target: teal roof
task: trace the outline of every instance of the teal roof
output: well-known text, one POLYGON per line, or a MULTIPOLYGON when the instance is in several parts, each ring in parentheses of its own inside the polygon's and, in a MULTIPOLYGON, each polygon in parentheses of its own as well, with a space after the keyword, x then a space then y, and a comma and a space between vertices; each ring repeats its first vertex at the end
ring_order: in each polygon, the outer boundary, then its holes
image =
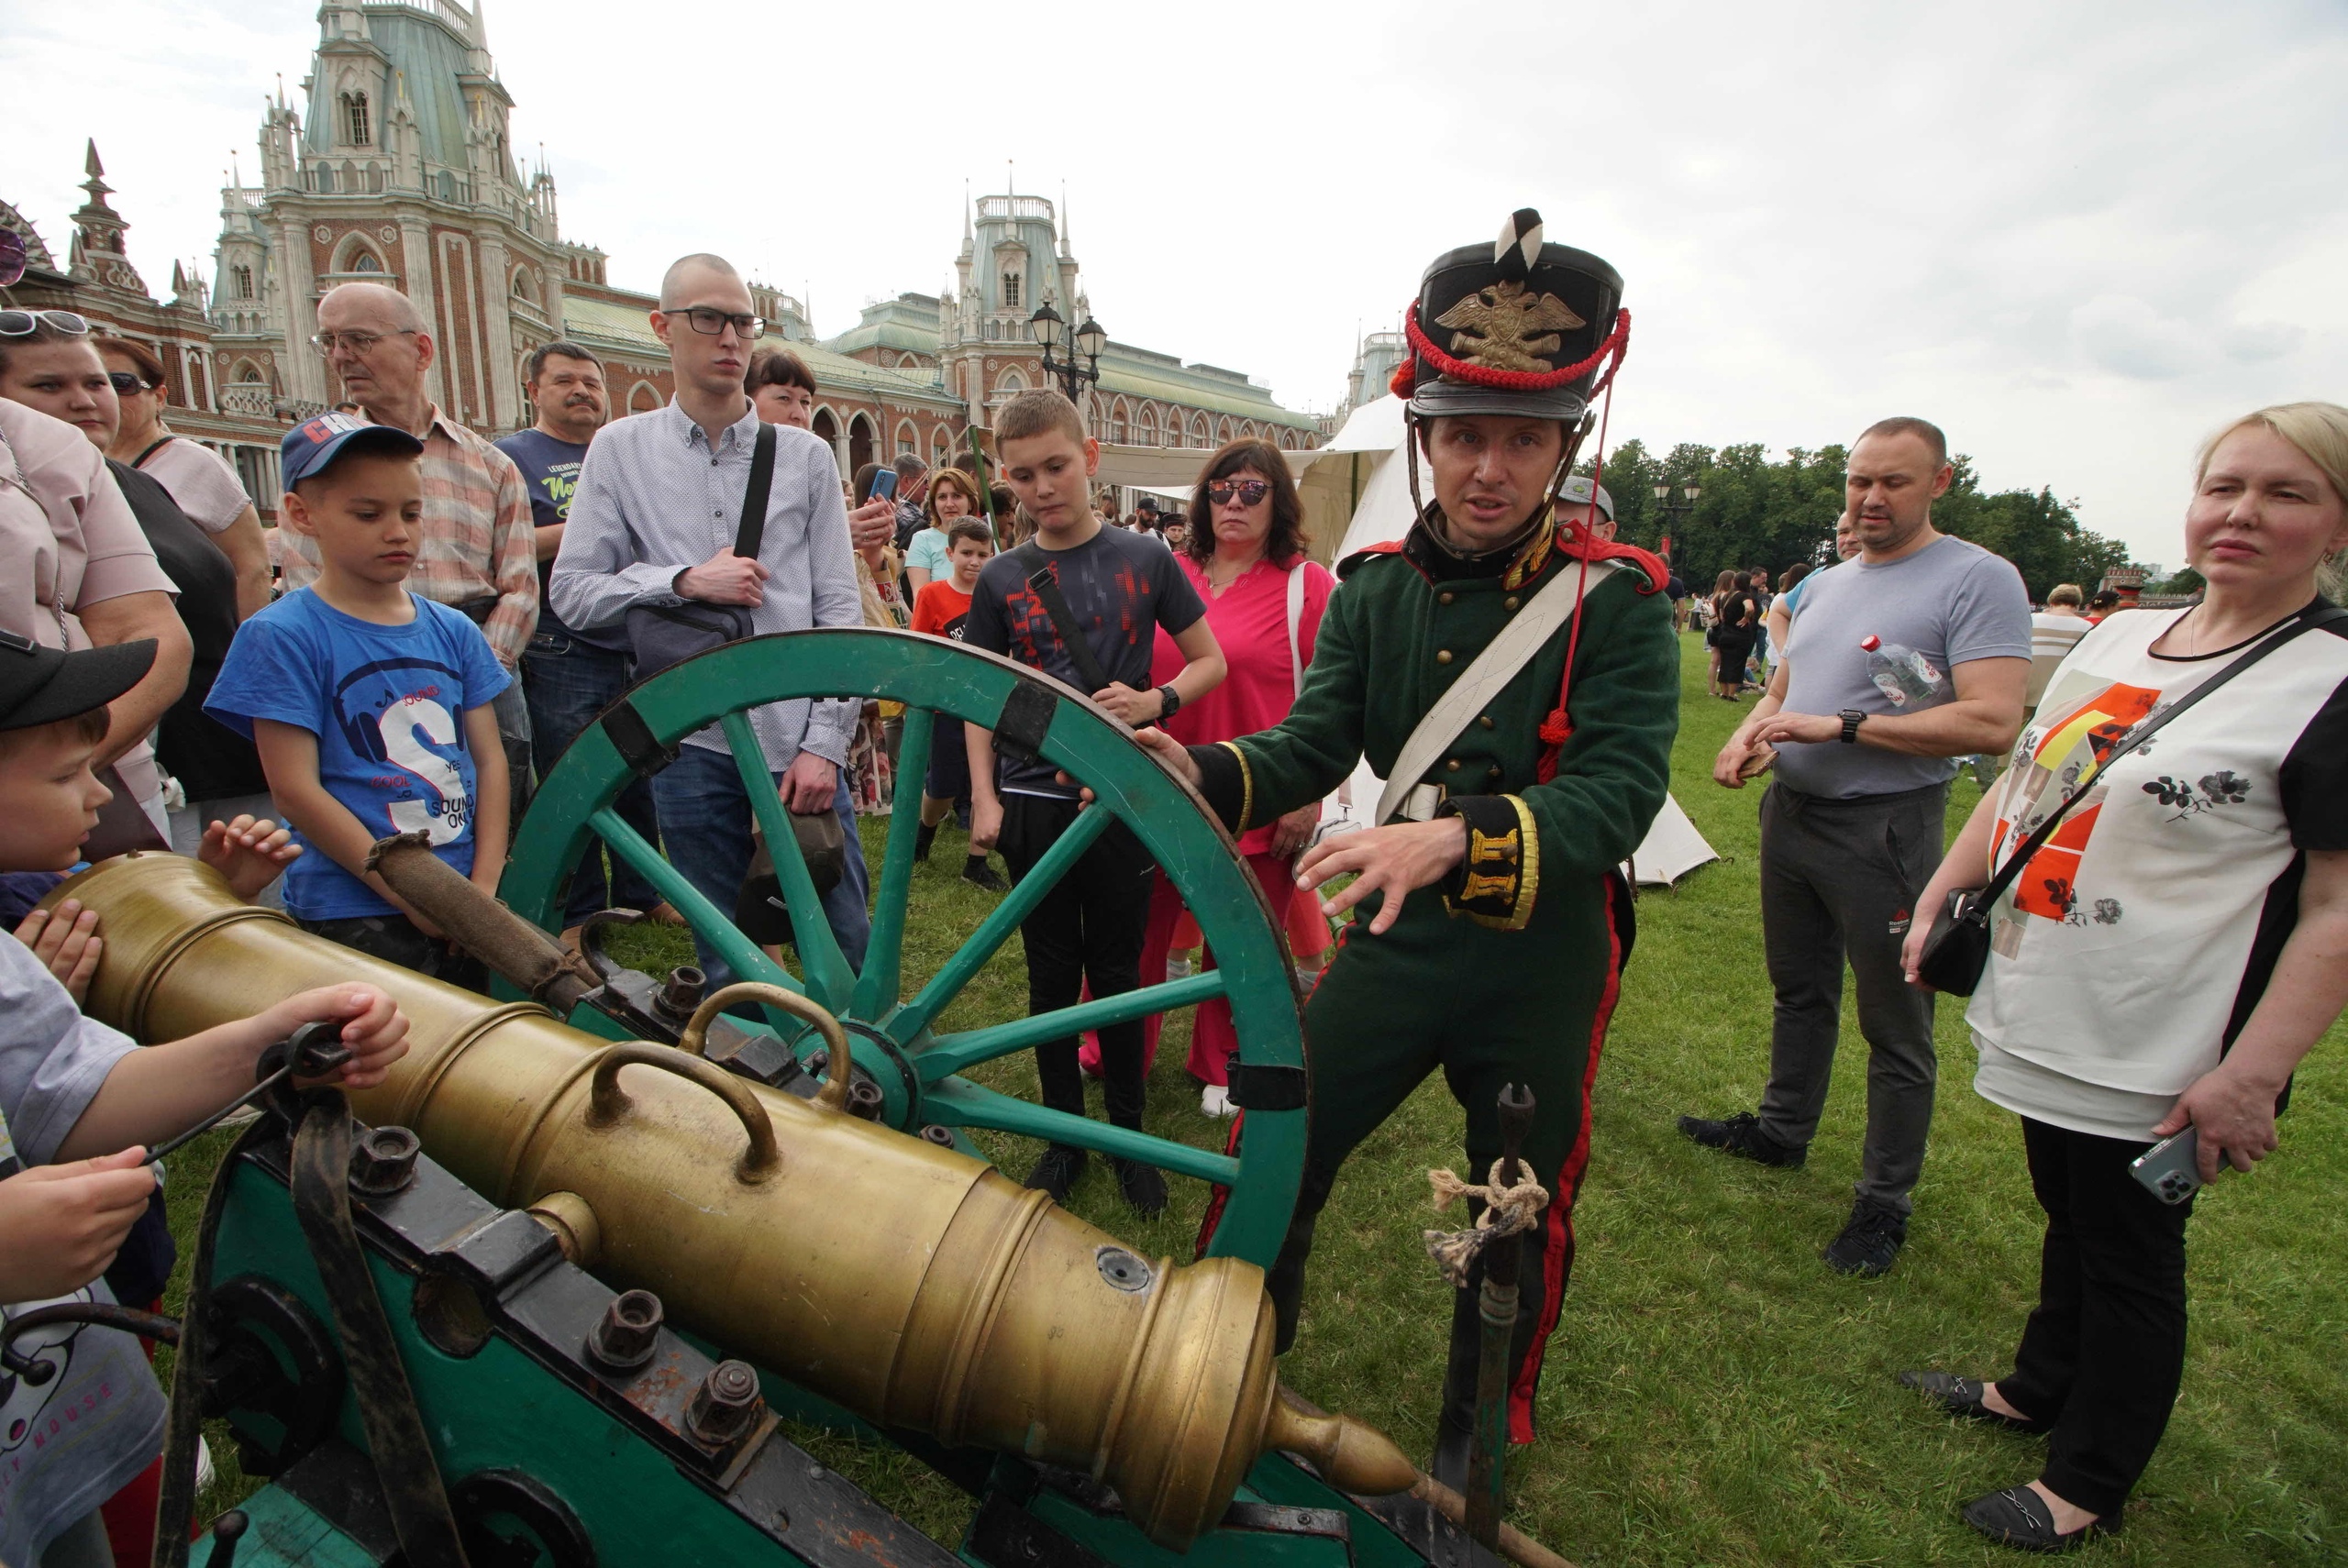
POLYGON ((897 351, 918 353, 934 358, 939 353, 939 334, 934 326, 926 329, 912 323, 892 319, 876 323, 867 322, 825 342, 825 347, 839 354, 850 354, 877 347, 897 351))
POLYGON ((1124 353, 1113 343, 1101 359, 1101 392, 1177 403, 1301 430, 1318 430, 1318 421, 1312 415, 1281 408, 1268 391, 1246 382, 1224 380, 1229 372, 1199 373, 1199 369, 1124 353))
MULTIPOLYGON (((468 46, 439 21, 416 9, 374 5, 364 11, 370 41, 388 59, 380 101, 369 104, 378 143, 403 86, 415 118, 424 161, 463 170, 468 164, 466 139, 468 118, 458 79, 469 72, 468 46)), ((313 154, 333 151, 337 111, 332 85, 321 78, 304 126, 304 147, 313 154)))
POLYGON ((564 333, 585 343, 620 348, 639 355, 666 359, 667 350, 651 330, 644 305, 631 305, 565 293, 562 302, 564 333))
POLYGON ((963 401, 929 379, 926 371, 920 379, 901 371, 881 369, 836 352, 829 346, 797 340, 787 345, 807 364, 817 383, 820 393, 835 389, 856 390, 877 398, 931 404, 944 411, 964 411, 963 401))

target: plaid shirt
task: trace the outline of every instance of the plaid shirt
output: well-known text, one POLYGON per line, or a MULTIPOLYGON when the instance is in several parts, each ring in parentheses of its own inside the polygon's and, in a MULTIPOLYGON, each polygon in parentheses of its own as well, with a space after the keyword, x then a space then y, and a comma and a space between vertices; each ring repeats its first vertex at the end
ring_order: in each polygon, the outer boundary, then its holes
MULTIPOLYGON (((502 665, 515 669, 537 624, 539 599, 533 516, 524 477, 512 459, 482 436, 449 419, 434 405, 421 456, 423 530, 407 585, 426 599, 458 607, 493 598, 498 602, 482 627, 502 665)), ((284 586, 288 592, 315 581, 320 570, 315 540, 280 529, 284 586)))

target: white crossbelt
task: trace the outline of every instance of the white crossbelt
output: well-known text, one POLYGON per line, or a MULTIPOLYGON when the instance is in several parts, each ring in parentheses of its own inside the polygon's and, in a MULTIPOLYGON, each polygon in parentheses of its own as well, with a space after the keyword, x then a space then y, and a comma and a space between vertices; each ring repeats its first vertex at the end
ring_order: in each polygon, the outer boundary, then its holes
POLYGON ((1398 817, 1413 821, 1429 821, 1443 800, 1442 787, 1422 781, 1423 776, 1578 608, 1585 596, 1621 569, 1608 562, 1591 561, 1584 573, 1579 563, 1567 562, 1473 661, 1412 731, 1388 776, 1372 823, 1380 826, 1398 817))

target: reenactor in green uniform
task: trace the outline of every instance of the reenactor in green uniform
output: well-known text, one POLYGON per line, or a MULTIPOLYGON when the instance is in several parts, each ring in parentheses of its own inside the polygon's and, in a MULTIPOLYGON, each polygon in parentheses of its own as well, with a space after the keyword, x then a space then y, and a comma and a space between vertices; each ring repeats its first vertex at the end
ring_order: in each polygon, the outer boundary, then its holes
MULTIPOLYGON (((1196 785, 1235 834, 1329 795, 1365 756, 1389 781, 1372 827, 1326 839, 1298 862, 1301 887, 1354 877, 1324 908, 1356 912, 1307 1007, 1310 1129, 1302 1192, 1272 1281, 1283 1351, 1292 1340, 1313 1227, 1346 1156, 1438 1067, 1466 1111, 1470 1180, 1481 1181, 1501 1151, 1495 1097, 1507 1083, 1530 1087, 1538 1108, 1523 1155, 1553 1199, 1540 1224, 1523 1236, 1522 1294, 1509 1416, 1512 1441, 1533 1441, 1534 1391, 1573 1255, 1572 1204, 1588 1161, 1588 1097, 1633 934, 1629 889, 1620 871, 1666 800, 1680 668, 1661 562, 1552 513, 1628 332, 1618 273, 1596 256, 1542 241, 1538 214, 1521 211, 1493 243, 1451 250, 1429 267, 1405 327, 1415 354, 1395 375, 1408 401, 1414 501, 1423 459, 1435 492, 1404 538, 1344 560, 1302 691, 1284 723, 1223 745, 1183 748, 1156 731, 1142 739, 1196 785)), ((1464 1487, 1478 1360, 1477 1280, 1457 1293, 1434 1474, 1464 1487)))

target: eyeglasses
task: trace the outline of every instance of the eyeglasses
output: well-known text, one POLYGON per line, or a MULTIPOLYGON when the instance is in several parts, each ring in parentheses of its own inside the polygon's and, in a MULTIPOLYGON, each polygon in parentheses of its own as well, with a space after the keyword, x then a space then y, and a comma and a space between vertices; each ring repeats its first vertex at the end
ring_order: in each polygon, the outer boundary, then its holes
POLYGON ((419 329, 402 328, 387 334, 359 331, 322 332, 312 337, 309 341, 324 355, 331 357, 340 348, 363 359, 386 336, 418 335, 419 329))
POLYGON ((682 311, 663 313, 683 315, 696 332, 707 336, 719 336, 729 324, 740 337, 747 340, 755 339, 762 336, 766 324, 762 318, 753 315, 726 313, 713 307, 691 307, 682 311))
POLYGON ((119 371, 108 372, 108 379, 117 394, 125 397, 137 395, 150 390, 152 384, 135 373, 119 371))
POLYGON ((1227 503, 1236 497, 1243 505, 1253 506, 1262 502, 1272 488, 1266 480, 1248 480, 1242 481, 1221 481, 1209 484, 1207 493, 1212 503, 1219 505, 1227 503))
POLYGON ((73 312, 60 310, 28 311, 17 309, 0 310, 0 337, 28 336, 36 331, 38 326, 43 324, 62 334, 78 336, 91 332, 91 325, 84 317, 73 312))

